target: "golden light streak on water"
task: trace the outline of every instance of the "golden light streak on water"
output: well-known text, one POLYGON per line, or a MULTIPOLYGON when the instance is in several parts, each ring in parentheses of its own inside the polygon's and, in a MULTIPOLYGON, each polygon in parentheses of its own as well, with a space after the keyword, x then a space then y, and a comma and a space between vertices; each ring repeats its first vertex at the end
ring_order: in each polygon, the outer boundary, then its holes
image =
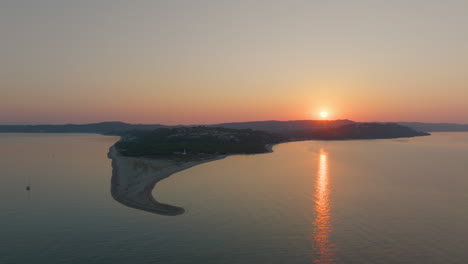
POLYGON ((319 164, 317 174, 316 186, 314 194, 315 202, 314 210, 316 211, 316 218, 313 224, 314 230, 313 235, 314 243, 314 248, 316 255, 314 263, 326 264, 335 263, 334 258, 334 250, 329 238, 331 230, 330 220, 329 181, 328 154, 321 148, 319 158, 319 164))

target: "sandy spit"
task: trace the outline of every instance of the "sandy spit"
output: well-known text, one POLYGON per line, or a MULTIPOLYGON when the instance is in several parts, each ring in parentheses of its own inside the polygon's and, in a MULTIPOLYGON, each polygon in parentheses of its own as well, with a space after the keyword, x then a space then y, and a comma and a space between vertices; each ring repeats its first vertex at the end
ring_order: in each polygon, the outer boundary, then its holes
POLYGON ((183 208, 158 202, 152 195, 152 191, 155 185, 161 180, 166 178, 175 173, 206 162, 222 159, 229 155, 221 155, 210 159, 199 161, 192 161, 184 162, 168 160, 128 157, 120 155, 113 145, 109 151, 108 156, 112 161, 111 195, 117 201, 129 207, 158 214, 172 216, 181 214, 185 211, 183 208))

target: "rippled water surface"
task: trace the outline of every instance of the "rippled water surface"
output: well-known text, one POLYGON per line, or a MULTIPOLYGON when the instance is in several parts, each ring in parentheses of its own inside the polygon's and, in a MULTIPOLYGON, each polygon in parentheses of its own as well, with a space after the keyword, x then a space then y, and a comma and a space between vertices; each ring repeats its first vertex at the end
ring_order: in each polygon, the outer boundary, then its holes
POLYGON ((272 154, 236 156, 200 165, 178 173, 158 183, 153 193, 159 201, 184 207, 187 213, 174 217, 163 216, 128 208, 113 200, 110 194, 111 163, 106 156, 108 149, 118 138, 97 135, 75 134, 0 134, 0 263, 284 263, 468 263, 468 157, 468 133, 435 133, 431 136, 396 140, 343 141, 308 141, 276 145, 272 154), (29 192, 25 190, 26 185, 32 186, 29 192))

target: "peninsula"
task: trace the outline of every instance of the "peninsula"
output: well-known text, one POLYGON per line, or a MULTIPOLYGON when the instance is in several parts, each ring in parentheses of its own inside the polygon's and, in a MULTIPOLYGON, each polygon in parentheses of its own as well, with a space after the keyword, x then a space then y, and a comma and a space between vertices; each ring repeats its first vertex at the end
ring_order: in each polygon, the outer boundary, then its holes
POLYGON ((204 163, 224 158, 229 155, 236 154, 251 154, 268 152, 265 145, 279 143, 285 139, 281 136, 261 131, 255 131, 247 129, 241 130, 222 128, 194 127, 182 127, 180 128, 163 128, 151 131, 133 131, 126 134, 115 145, 111 147, 108 156, 112 161, 111 195, 115 200, 129 207, 163 215, 177 215, 184 212, 183 208, 158 202, 151 193, 157 182, 179 171, 204 163))
POLYGON ((157 183, 175 173, 200 164, 225 158, 230 155, 243 154, 255 154, 271 152, 274 144, 285 142, 316 139, 321 140, 366 139, 408 137, 429 135, 410 128, 396 124, 364 123, 349 123, 338 126, 333 126, 324 123, 316 129, 279 129, 273 133, 259 130, 204 126, 163 128, 152 130, 133 130, 122 134, 120 140, 111 147, 108 156, 112 161, 111 195, 115 200, 129 207, 163 215, 173 216, 184 213, 183 208, 158 202, 152 195, 152 191, 157 183))

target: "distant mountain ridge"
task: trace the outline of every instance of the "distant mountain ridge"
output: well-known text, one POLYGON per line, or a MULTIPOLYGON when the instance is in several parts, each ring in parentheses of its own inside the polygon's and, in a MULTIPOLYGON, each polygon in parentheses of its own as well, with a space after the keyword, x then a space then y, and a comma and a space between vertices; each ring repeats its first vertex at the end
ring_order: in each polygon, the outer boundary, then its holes
MULTIPOLYGON (((160 128, 183 127, 191 127, 200 125, 182 125, 170 126, 158 124, 132 124, 121 122, 99 122, 101 123, 81 124, 47 125, 0 125, 0 133, 83 133, 118 134, 133 130, 152 130, 160 128)), ((280 133, 285 132, 302 130, 306 131, 355 123, 350 120, 295 120, 293 121, 263 121, 241 122, 227 123, 203 125, 207 127, 220 127, 236 129, 249 129, 280 133)))
POLYGON ((398 122, 398 124, 410 127, 414 129, 419 131, 432 132, 468 132, 468 124, 445 123, 432 123, 412 122, 398 122))
POLYGON ((130 124, 122 122, 100 122, 102 123, 82 124, 75 124, 53 125, 0 125, 0 133, 88 133, 111 134, 118 134, 122 132, 133 130, 141 130, 156 129, 166 127, 168 126, 157 124, 130 124))
POLYGON ((209 125, 211 127, 220 127, 236 129, 247 129, 260 130, 279 133, 284 132, 302 130, 312 130, 329 127, 334 127, 349 124, 355 123, 354 121, 348 120, 303 120, 281 121, 273 121, 275 120, 267 121, 238 122, 230 123, 225 123, 209 125))
MULTIPOLYGON (((177 125, 173 126, 158 124, 132 124, 116 121, 111 122, 105 122, 86 124, 43 125, 0 125, 0 133, 88 133, 111 134, 120 134, 127 131, 136 130, 149 130, 161 128, 180 127, 191 127, 199 125, 177 125)), ((305 120, 277 121, 273 120, 267 121, 235 122, 229 123, 224 123, 203 125, 209 127, 220 127, 238 129, 245 129, 260 130, 279 133, 291 131, 305 130, 306 131, 332 127, 336 127, 349 124, 362 123, 344 119, 342 120, 305 120)), ((401 122, 387 122, 406 126, 421 132, 468 132, 468 124, 444 123, 401 122)))
POLYGON ((334 127, 328 127, 321 129, 317 129, 307 134, 308 138, 316 139, 331 140, 360 139, 377 139, 400 138, 431 135, 426 132, 421 132, 409 127, 394 123, 352 123, 334 127))
MULTIPOLYGON (((426 135, 420 127, 416 128, 395 123, 362 123, 344 119, 345 120, 304 120, 282 121, 259 121, 227 123, 203 125, 203 127, 213 128, 220 127, 230 129, 249 129, 255 131, 264 131, 283 136, 291 140, 308 139, 358 139, 385 138, 406 137, 426 135)), ((185 125, 169 126, 158 124, 130 124, 122 122, 102 122, 100 123, 87 124, 43 125, 0 125, 0 133, 96 133, 110 135, 125 135, 132 131, 141 131, 154 130, 162 128, 199 127, 199 125, 185 125)))

